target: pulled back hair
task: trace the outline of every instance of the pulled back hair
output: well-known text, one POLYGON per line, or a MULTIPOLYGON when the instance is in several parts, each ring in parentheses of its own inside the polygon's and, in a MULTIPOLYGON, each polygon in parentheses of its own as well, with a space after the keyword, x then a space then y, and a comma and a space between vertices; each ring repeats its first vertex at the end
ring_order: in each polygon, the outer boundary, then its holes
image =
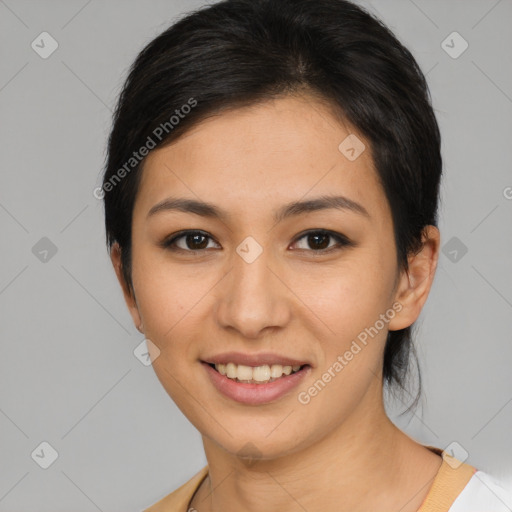
MULTIPOLYGON (((361 7, 345 0, 224 0, 188 13, 155 38, 141 51, 132 65, 118 99, 108 144, 102 189, 105 211, 106 242, 109 252, 114 242, 120 245, 123 276, 131 292, 131 236, 132 214, 144 162, 144 158, 134 161, 134 152, 144 147, 162 147, 208 117, 229 109, 251 105, 296 92, 305 91, 329 104, 334 114, 349 122, 369 143, 374 165, 391 209, 399 270, 408 270, 408 255, 421 249, 423 229, 429 224, 437 226, 438 197, 442 168, 440 133, 433 110, 426 80, 413 56, 383 23, 361 7)), ((383 380, 389 387, 404 390, 412 355, 417 363, 410 327, 389 332, 384 351, 383 380)), ((422 394, 420 380, 414 406, 422 394)))

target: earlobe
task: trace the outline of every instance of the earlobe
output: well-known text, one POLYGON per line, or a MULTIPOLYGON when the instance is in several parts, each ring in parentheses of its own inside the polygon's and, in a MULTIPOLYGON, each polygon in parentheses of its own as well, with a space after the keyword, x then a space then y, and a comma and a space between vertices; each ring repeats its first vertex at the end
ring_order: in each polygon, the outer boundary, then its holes
POLYGON ((439 255, 440 239, 440 232, 435 226, 429 225, 424 228, 422 249, 415 254, 410 256, 408 260, 409 264, 409 270, 403 271, 400 277, 395 296, 395 301, 401 303, 401 310, 389 323, 389 331, 403 329, 410 326, 417 320, 426 301, 434 279, 439 255))
POLYGON ((114 242, 111 247, 110 256, 116 275, 122 289, 124 298, 136 328, 142 333, 143 325, 135 298, 126 281, 123 274, 121 256, 121 249, 118 242, 114 242))

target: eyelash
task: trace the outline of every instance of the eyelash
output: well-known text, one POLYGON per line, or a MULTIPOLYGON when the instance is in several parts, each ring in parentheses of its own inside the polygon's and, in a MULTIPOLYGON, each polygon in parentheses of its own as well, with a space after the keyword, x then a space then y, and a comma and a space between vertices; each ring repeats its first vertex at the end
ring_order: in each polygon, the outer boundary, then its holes
MULTIPOLYGON (((331 247, 327 249, 313 250, 315 249, 297 249, 300 251, 305 251, 315 253, 315 256, 318 255, 328 254, 334 251, 342 249, 345 247, 350 247, 355 245, 352 241, 342 234, 327 230, 321 229, 310 230, 299 235, 292 244, 298 243, 298 241, 311 235, 317 235, 328 236, 334 239, 338 242, 338 246, 331 247)), ((165 249, 174 252, 183 252, 192 254, 196 254, 206 250, 206 249, 191 250, 187 249, 183 249, 175 246, 176 241, 189 235, 200 235, 207 238, 214 239, 206 233, 198 230, 185 230, 173 235, 169 238, 163 241, 160 245, 165 249)))

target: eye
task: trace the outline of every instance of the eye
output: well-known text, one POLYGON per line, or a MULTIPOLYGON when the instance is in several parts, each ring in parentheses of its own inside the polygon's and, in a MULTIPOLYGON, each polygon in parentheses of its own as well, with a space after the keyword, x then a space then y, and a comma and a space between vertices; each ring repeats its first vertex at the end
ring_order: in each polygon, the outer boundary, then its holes
POLYGON ((314 248, 312 250, 307 247, 298 248, 299 250, 303 250, 320 253, 330 252, 348 246, 352 246, 355 244, 345 236, 339 233, 323 230, 310 230, 298 238, 296 240, 295 244, 302 239, 306 239, 306 244, 304 244, 314 248), (333 240, 338 243, 330 246, 329 240, 333 240))
MULTIPOLYGON (((302 234, 295 240, 294 245, 300 240, 305 239, 310 248, 299 247, 298 250, 304 250, 309 252, 326 253, 349 246, 353 246, 355 244, 342 234, 326 230, 311 230, 302 234), (328 241, 333 241, 338 242, 332 245, 328 241)), ((194 253, 208 249, 208 240, 213 241, 212 237, 204 232, 196 230, 186 230, 173 235, 169 238, 163 241, 160 245, 167 250, 194 253)))
POLYGON ((174 251, 195 252, 205 250, 208 244, 204 240, 213 240, 210 236, 203 232, 199 231, 187 230, 189 231, 183 231, 172 236, 171 238, 164 240, 161 245, 165 248, 174 251), (178 245, 178 241, 183 241, 184 247, 178 245))

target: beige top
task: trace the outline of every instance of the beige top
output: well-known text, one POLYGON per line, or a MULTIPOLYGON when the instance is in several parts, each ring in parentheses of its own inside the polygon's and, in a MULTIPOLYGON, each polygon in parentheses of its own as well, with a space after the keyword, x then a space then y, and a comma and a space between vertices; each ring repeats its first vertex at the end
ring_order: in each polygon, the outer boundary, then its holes
MULTIPOLYGON (((418 512, 448 512, 453 503, 477 470, 473 466, 463 463, 461 465, 451 464, 443 457, 443 461, 434 479, 431 487, 425 499, 418 512), (452 465, 457 467, 453 469, 452 465)), ((186 483, 153 505, 142 512, 188 512, 191 500, 194 494, 208 474, 208 466, 205 466, 186 483)), ((435 447, 427 446, 430 450, 439 455, 443 455, 443 451, 435 447)))

